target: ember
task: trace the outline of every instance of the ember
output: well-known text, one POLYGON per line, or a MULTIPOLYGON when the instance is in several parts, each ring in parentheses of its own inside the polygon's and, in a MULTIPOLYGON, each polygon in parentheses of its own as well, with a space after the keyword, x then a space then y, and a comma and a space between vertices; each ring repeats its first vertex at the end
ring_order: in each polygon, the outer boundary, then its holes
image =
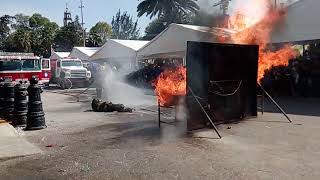
POLYGON ((273 66, 288 65, 289 60, 296 57, 296 53, 294 49, 290 48, 290 45, 286 45, 280 49, 274 52, 268 49, 267 46, 270 41, 270 35, 273 29, 277 24, 281 23, 284 18, 286 13, 285 9, 277 10, 271 9, 270 1, 266 0, 255 0, 251 3, 246 4, 246 7, 241 7, 230 19, 234 21, 232 21, 233 27, 240 27, 239 24, 243 24, 248 28, 244 30, 239 28, 239 33, 235 34, 232 38, 233 42, 239 44, 250 44, 259 45, 259 56, 258 79, 259 82, 264 76, 265 71, 273 67, 273 66), (242 14, 241 18, 239 18, 239 12, 242 8, 242 11, 246 10, 247 14, 242 14))
POLYGON ((161 106, 167 106, 172 105, 176 96, 182 96, 186 95, 186 68, 181 66, 182 67, 174 68, 176 69, 167 70, 160 74, 160 75, 156 80, 154 83, 156 93, 158 97, 158 100, 161 106))

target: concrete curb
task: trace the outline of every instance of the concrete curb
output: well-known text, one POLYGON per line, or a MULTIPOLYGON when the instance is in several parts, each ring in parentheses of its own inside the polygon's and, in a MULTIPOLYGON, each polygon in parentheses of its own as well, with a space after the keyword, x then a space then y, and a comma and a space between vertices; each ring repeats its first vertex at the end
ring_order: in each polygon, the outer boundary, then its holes
POLYGON ((28 142, 23 136, 19 135, 19 134, 14 127, 7 123, 0 123, 0 159, 8 159, 12 158, 25 156, 30 155, 37 154, 42 152, 39 148, 28 142))

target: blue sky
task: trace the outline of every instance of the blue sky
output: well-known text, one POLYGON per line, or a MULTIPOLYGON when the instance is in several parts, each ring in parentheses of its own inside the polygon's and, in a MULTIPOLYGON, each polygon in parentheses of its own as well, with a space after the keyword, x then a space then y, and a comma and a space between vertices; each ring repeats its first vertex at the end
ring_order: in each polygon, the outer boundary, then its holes
MULTIPOLYGON (((4 14, 14 15, 18 13, 22 13, 28 15, 35 13, 40 13, 47 17, 52 21, 56 22, 61 26, 63 23, 63 13, 66 7, 66 2, 73 17, 76 15, 80 15, 80 9, 78 8, 80 5, 80 0, 0 0, 0 16, 4 14)), ((85 27, 89 29, 91 27, 98 21, 105 21, 111 24, 112 17, 115 15, 119 8, 123 11, 128 11, 135 18, 137 18, 137 14, 136 9, 139 2, 138 0, 83 0, 84 6, 84 15, 85 27)), ((198 0, 201 1, 202 8, 204 8, 211 12, 218 10, 216 9, 208 8, 212 4, 219 0, 198 0)), ((144 17, 139 18, 139 26, 141 29, 141 34, 143 34, 144 30, 147 25, 151 20, 147 17, 143 16, 144 17)), ((249 0, 232 0, 230 9, 232 9, 235 4, 240 3, 246 2, 249 0)), ((277 0, 280 1, 287 1, 285 0, 277 0)))

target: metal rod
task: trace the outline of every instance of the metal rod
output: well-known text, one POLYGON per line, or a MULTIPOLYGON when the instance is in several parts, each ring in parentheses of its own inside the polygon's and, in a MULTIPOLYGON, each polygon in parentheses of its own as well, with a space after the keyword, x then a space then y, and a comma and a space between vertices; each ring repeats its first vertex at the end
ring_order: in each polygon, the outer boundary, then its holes
POLYGON ((282 113, 287 119, 290 123, 292 123, 291 119, 289 117, 286 113, 280 106, 271 96, 269 93, 268 95, 268 93, 263 87, 261 84, 258 84, 259 86, 262 90, 269 98, 272 102, 282 113))
POLYGON ((91 88, 92 88, 92 85, 96 83, 94 82, 92 83, 84 90, 78 94, 76 95, 77 99, 77 102, 81 101, 80 100, 81 93, 82 94, 86 92, 91 88))
POLYGON ((219 137, 221 139, 222 137, 218 131, 218 129, 217 129, 209 115, 207 113, 202 105, 195 95, 191 88, 190 87, 189 85, 188 88, 190 91, 192 95, 195 99, 199 105, 202 110, 205 114, 208 119, 212 125, 216 133, 219 137))
POLYGON ((161 125, 161 120, 160 117, 161 119, 161 114, 160 103, 158 99, 158 125, 160 129, 161 125))
POLYGON ((261 102, 262 100, 261 105, 261 110, 262 116, 264 114, 264 110, 265 98, 265 94, 266 93, 262 92, 262 95, 261 102))

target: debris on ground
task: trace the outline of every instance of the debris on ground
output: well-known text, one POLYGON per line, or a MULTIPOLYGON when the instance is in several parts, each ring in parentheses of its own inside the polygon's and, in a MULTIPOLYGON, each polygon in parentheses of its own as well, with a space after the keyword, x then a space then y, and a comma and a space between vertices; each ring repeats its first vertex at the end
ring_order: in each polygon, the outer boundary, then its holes
POLYGON ((122 104, 114 104, 111 102, 106 101, 105 103, 104 101, 97 99, 93 99, 92 103, 92 107, 93 111, 98 112, 116 112, 114 111, 121 112, 132 112, 133 110, 132 108, 128 108, 126 107, 122 104))
POLYGON ((67 171, 64 169, 59 169, 58 172, 62 172, 63 173, 67 171))
POLYGON ((46 145, 46 147, 54 147, 54 145, 52 144, 48 144, 50 145, 46 145))
POLYGON ((90 167, 88 163, 84 164, 81 168, 81 171, 84 172, 89 172, 91 168, 90 167))

